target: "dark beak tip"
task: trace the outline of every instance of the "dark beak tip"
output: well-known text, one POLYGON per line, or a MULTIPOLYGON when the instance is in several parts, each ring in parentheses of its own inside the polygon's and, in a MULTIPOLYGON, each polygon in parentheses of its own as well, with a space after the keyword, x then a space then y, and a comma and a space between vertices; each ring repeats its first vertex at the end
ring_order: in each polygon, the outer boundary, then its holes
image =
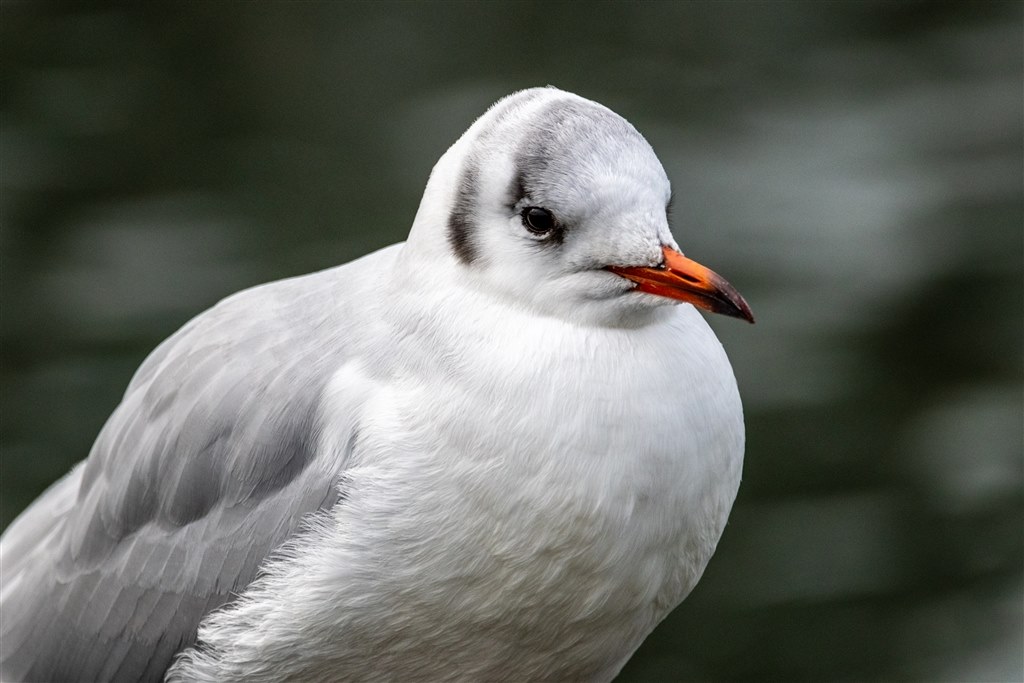
POLYGON ((744 320, 751 324, 755 324, 754 316, 749 305, 740 293, 726 281, 722 281, 719 287, 719 292, 721 296, 719 299, 719 307, 716 307, 715 312, 744 320))
POLYGON ((738 305, 734 304, 722 310, 714 311, 738 319, 742 319, 751 324, 755 324, 755 319, 749 307, 743 301, 743 305, 738 305))
POLYGON ((753 314, 749 306, 745 301, 742 301, 742 306, 740 310, 740 316, 750 324, 755 324, 755 319, 753 314))

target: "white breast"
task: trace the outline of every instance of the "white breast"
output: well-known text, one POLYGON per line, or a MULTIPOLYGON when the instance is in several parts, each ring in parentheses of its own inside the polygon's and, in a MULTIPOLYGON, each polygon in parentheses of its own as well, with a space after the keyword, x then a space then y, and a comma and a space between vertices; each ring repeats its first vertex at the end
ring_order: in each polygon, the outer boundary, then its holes
MULTIPOLYGON (((414 330, 392 330, 395 346, 369 354, 340 370, 325 406, 339 417, 328 424, 350 425, 353 413, 359 414, 353 466, 347 471, 344 501, 249 593, 247 601, 206 623, 200 637, 227 642, 240 649, 278 647, 309 654, 300 659, 277 657, 272 678, 292 676, 305 680, 610 680, 648 633, 695 585, 718 541, 739 482, 743 443, 742 414, 734 380, 722 348, 698 314, 688 306, 673 308, 663 322, 641 329, 586 328, 477 304, 459 325, 428 316, 395 315, 414 330)), ((325 447, 338 449, 350 433, 324 434, 325 447)), ((379 310, 375 325, 388 326, 388 312, 379 310)), ((209 676, 223 680, 230 674, 220 669, 209 676)))

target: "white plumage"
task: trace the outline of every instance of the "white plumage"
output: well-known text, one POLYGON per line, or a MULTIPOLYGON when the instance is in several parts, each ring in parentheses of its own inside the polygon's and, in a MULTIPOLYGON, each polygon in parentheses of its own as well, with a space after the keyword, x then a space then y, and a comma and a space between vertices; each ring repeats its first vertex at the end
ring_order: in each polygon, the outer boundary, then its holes
POLYGON ((626 121, 594 102, 551 88, 518 92, 492 106, 436 164, 408 240, 335 269, 242 292, 203 314, 158 349, 140 370, 86 462, 28 509, 3 535, 3 679, 160 677, 177 651, 168 680, 239 681, 610 680, 660 620, 690 592, 715 549, 739 485, 744 438, 740 400, 727 357, 699 313, 681 300, 749 319, 749 309, 725 281, 680 256, 665 217, 670 185, 651 148, 626 121), (70 616, 75 623, 43 639, 31 636, 70 616), (153 619, 162 601, 179 617, 153 619))

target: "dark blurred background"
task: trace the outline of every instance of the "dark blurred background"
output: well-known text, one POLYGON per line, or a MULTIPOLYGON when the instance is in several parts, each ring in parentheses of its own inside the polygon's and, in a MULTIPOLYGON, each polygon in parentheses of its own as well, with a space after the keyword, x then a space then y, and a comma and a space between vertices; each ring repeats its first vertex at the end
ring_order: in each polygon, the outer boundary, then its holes
POLYGON ((2 194, 0 204, 2 525, 83 456, 145 353, 192 316, 239 288, 334 265, 405 237, 432 163, 493 100, 515 89, 551 83, 606 104, 634 123, 656 148, 676 188, 675 234, 687 252, 723 273, 746 295, 759 319, 755 328, 717 317, 711 321, 731 356, 747 408, 748 444, 744 484, 720 549, 695 593, 648 640, 620 677, 622 681, 1021 681, 1022 677, 1022 571, 1024 540, 1022 421, 1024 254, 1022 191, 1022 4, 1018 2, 414 3, 273 2, 23 3, 3 1, 2 8, 2 194))

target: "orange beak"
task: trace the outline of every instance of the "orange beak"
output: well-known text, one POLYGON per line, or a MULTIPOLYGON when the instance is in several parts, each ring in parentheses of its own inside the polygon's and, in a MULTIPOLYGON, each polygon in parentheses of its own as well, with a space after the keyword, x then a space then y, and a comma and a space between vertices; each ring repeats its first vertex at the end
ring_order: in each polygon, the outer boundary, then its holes
POLYGON ((660 267, 634 267, 608 266, 608 270, 638 284, 635 290, 686 302, 709 311, 743 319, 754 324, 753 315, 747 303, 734 287, 718 274, 667 246, 663 246, 664 261, 660 267))

